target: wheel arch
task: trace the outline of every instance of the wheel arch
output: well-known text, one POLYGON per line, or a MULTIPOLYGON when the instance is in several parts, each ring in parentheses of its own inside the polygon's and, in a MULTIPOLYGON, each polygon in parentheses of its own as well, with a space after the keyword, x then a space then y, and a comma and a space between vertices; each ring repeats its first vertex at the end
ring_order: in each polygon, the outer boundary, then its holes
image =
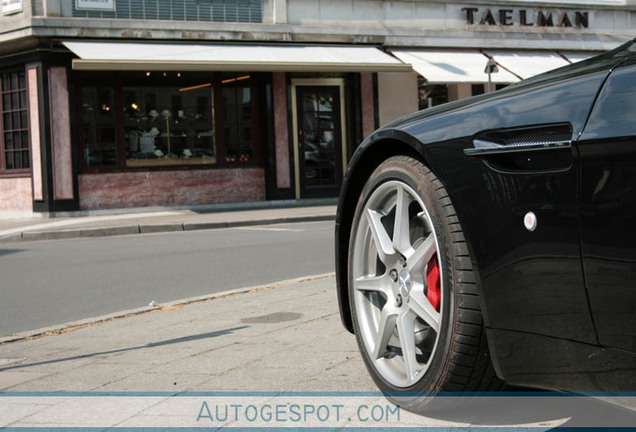
POLYGON ((373 172, 382 162, 391 157, 401 155, 413 157, 428 166, 425 150, 423 145, 415 138, 400 131, 379 131, 363 142, 353 156, 343 183, 339 199, 335 233, 336 281, 340 312, 342 323, 349 332, 353 333, 353 327, 348 290, 348 274, 347 270, 348 262, 350 234, 358 199, 367 181, 373 172))

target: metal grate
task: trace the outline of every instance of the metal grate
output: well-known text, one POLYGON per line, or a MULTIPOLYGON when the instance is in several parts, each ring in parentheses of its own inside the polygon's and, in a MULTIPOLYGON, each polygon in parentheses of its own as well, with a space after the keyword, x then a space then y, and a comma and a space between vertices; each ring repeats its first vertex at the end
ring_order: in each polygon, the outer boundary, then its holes
POLYGON ((191 21, 238 22, 262 23, 262 0, 115 0, 115 11, 90 11, 73 9, 73 17, 154 20, 191 21))
POLYGON ((523 146, 531 144, 538 144, 568 141, 572 139, 572 127, 569 125, 562 125, 558 126, 552 126, 527 130, 522 132, 513 133, 508 136, 504 136, 502 144, 506 146, 523 146))

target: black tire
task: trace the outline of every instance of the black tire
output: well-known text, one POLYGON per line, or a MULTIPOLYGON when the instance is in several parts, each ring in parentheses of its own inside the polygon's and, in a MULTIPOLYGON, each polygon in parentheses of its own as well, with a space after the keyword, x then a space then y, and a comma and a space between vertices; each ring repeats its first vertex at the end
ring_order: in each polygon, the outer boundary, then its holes
POLYGON ((476 391, 499 389, 502 383, 495 374, 489 357, 480 306, 478 282, 459 220, 442 183, 423 163, 408 156, 395 156, 385 161, 374 171, 363 189, 356 208, 349 248, 349 294, 355 334, 366 366, 378 387, 392 401, 409 410, 418 411, 431 402, 432 393, 450 391, 476 391), (421 288, 424 293, 434 292, 429 303, 434 308, 435 290, 439 290, 441 300, 435 316, 427 306, 423 311, 421 288), (428 272, 434 273, 435 261, 430 253, 436 253, 441 280, 436 286, 435 279, 424 275, 428 272), (394 249, 394 256, 387 253, 390 249, 381 228, 383 227, 394 249), (431 235, 435 238, 435 251, 429 250, 432 244, 431 235), (400 324, 391 330, 391 319, 400 324), (414 339, 413 345, 408 341, 409 336, 414 339))

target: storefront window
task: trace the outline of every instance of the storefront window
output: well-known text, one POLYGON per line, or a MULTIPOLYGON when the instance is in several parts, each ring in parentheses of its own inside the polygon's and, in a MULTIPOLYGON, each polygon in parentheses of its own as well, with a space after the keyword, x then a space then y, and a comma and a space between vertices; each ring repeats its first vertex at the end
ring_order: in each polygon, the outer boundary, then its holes
POLYGON ((214 88, 210 74, 192 74, 173 72, 132 72, 123 74, 122 80, 124 133, 128 167, 206 164, 213 164, 217 162, 216 153, 214 115, 214 88))
POLYGON ((247 74, 223 74, 221 79, 223 112, 223 138, 225 145, 225 162, 248 162, 252 160, 254 155, 254 145, 252 137, 252 107, 251 76, 247 74))
POLYGON ((112 80, 112 74, 106 73, 99 73, 86 76, 83 82, 81 93, 82 101, 81 111, 82 127, 82 137, 84 145, 83 156, 86 166, 112 166, 117 164, 117 151, 115 131, 115 102, 113 88, 108 85, 112 80))
POLYGON ((112 170, 148 168, 159 168, 167 166, 210 166, 259 162, 262 134, 255 133, 259 110, 255 110, 255 98, 259 100, 261 82, 258 75, 245 73, 133 71, 127 72, 81 72, 78 77, 80 88, 78 92, 78 119, 82 126, 79 133, 83 169, 96 170, 112 170))
POLYGON ((479 95, 484 94, 486 90, 485 89, 486 86, 483 84, 472 84, 471 87, 471 92, 472 96, 476 96, 479 95))
POLYGON ((447 85, 429 84, 424 77, 418 76, 418 83, 419 109, 423 109, 428 108, 448 102, 448 90, 447 85))
POLYGON ((0 112, 2 116, 2 122, 0 126, 0 167, 0 172, 26 170, 30 168, 27 98, 26 83, 26 77, 24 72, 0 73, 0 112))

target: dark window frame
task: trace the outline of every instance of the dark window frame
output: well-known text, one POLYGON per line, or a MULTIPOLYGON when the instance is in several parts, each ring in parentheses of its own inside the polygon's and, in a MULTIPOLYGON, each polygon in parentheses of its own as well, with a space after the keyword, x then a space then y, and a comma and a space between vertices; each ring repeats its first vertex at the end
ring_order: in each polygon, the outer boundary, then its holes
MULTIPOLYGON (((237 73, 237 75, 250 75, 251 108, 252 112, 251 114, 253 151, 252 161, 244 162, 239 160, 231 161, 225 160, 228 155, 227 151, 230 146, 226 140, 223 132, 224 126, 223 121, 227 108, 223 102, 222 81, 222 73, 215 73, 213 81, 215 85, 215 114, 216 136, 217 148, 218 152, 217 165, 228 167, 257 166, 263 167, 265 139, 265 130, 263 126, 264 108, 261 110, 257 109, 264 100, 261 97, 261 90, 266 86, 261 73, 237 73), (255 133, 260 130, 262 133, 255 133)), ((233 125, 238 127, 239 122, 233 125)))
POLYGON ((429 84, 425 78, 421 76, 418 76, 418 109, 422 110, 423 109, 429 108, 427 97, 431 97, 432 103, 431 107, 443 104, 449 102, 448 97, 448 85, 444 84, 429 84), (425 93, 426 97, 423 97, 425 93))
POLYGON ((486 85, 483 83, 472 83, 471 86, 471 96, 475 96, 485 94, 487 90, 486 85))
POLYGON ((30 138, 28 88, 26 72, 23 70, 14 69, 0 71, 0 177, 4 178, 11 177, 23 177, 31 175, 31 147, 30 138), (26 161, 27 167, 15 168, 7 168, 7 152, 26 154, 26 161), (7 149, 5 137, 5 133, 11 133, 18 136, 20 142, 17 149, 14 143, 12 149, 7 149), (4 89, 5 77, 17 74, 17 88, 4 89), (5 129, 5 116, 9 113, 10 122, 13 123, 13 119, 12 115, 17 115, 19 127, 15 129, 11 123, 11 129, 5 129), (7 110, 4 102, 6 95, 10 101, 13 94, 17 95, 17 99, 19 107, 16 110, 12 105, 7 110), (24 114, 26 125, 22 125, 22 112, 24 114), (26 134, 26 143, 21 142, 23 134, 26 134), (20 86, 20 82, 24 83, 23 87, 20 86), (24 98, 24 106, 21 105, 24 98))
MULTIPOLYGON (((176 164, 159 166, 130 167, 126 163, 126 144, 125 140, 123 88, 124 84, 121 71, 116 71, 112 73, 112 81, 109 83, 114 92, 115 104, 114 108, 116 113, 114 120, 117 161, 116 165, 87 165, 83 157, 79 157, 79 173, 84 174, 90 174, 120 172, 194 170, 240 168, 264 168, 264 155, 265 135, 264 121, 265 109, 259 109, 261 103, 265 101, 264 88, 267 81, 262 73, 244 72, 251 76, 250 82, 252 119, 252 128, 253 156, 251 160, 230 162, 225 160, 227 144, 221 132, 223 123, 223 108, 221 97, 221 72, 210 72, 211 80, 214 85, 214 114, 217 160, 215 164, 176 164)), ((76 72, 75 80, 78 84, 78 89, 76 93, 75 114, 78 124, 82 125, 82 72, 76 72)), ((78 150, 80 155, 84 154, 85 145, 83 128, 79 127, 78 132, 78 150)))

